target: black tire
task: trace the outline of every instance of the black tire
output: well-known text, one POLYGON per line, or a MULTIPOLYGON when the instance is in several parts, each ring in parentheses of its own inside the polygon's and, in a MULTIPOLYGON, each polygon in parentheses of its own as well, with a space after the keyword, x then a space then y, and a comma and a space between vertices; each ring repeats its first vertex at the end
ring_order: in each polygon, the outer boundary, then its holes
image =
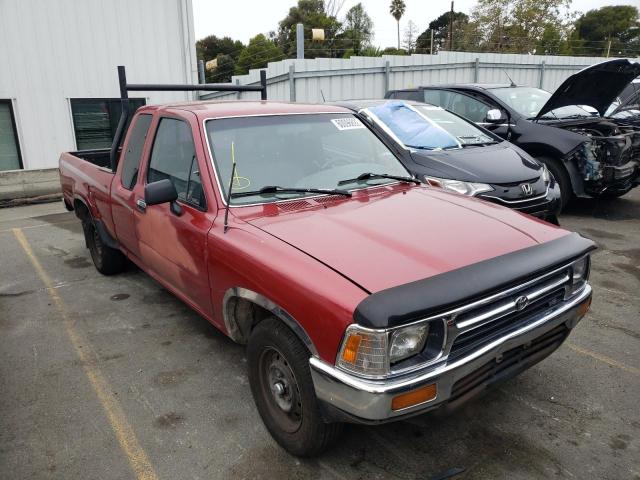
POLYGON ((285 450, 296 456, 309 457, 317 455, 335 443, 343 428, 342 423, 324 423, 313 386, 308 359, 310 354, 304 345, 288 327, 272 316, 260 322, 253 330, 249 339, 247 350, 250 384, 254 400, 263 422, 272 436, 285 450), (281 387, 275 388, 279 382, 281 387))
POLYGON ((97 230, 91 221, 85 220, 83 223, 83 228, 87 245, 89 249, 95 268, 103 275, 112 275, 123 272, 126 267, 126 258, 123 253, 119 250, 109 247, 103 243, 97 230))
POLYGON ((574 193, 569 175, 565 167, 557 160, 546 157, 539 157, 536 159, 545 164, 553 176, 559 187, 561 196, 561 211, 565 209, 569 202, 573 199, 574 193))

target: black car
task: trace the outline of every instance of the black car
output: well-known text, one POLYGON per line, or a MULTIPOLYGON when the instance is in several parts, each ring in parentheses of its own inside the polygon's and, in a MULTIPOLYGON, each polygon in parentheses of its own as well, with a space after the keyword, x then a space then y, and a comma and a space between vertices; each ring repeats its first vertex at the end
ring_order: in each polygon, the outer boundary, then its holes
POLYGON ((589 67, 567 78, 553 94, 537 88, 507 84, 469 84, 441 85, 391 91, 385 97, 392 99, 409 99, 438 105, 464 117, 508 140, 547 165, 560 185, 563 206, 574 196, 621 196, 640 183, 640 128, 618 119, 603 116, 612 103, 640 72, 640 64, 623 59, 616 59, 589 67))
POLYGON ((432 186, 479 198, 515 209, 555 223, 560 207, 560 193, 557 184, 545 166, 532 158, 524 151, 488 131, 478 127, 471 122, 440 107, 411 101, 367 100, 352 100, 338 103, 355 112, 396 152, 406 168, 415 176, 432 186))

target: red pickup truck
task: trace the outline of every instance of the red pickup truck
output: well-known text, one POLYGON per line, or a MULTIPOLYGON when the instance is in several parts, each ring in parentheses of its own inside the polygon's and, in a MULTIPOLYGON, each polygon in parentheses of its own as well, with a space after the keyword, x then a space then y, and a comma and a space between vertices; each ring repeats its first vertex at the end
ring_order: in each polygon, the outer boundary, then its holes
POLYGON ((595 245, 583 237, 506 208, 423 185, 411 177, 383 141, 348 110, 337 106, 235 101, 193 103, 143 107, 134 114, 114 166, 109 163, 109 150, 62 153, 59 167, 65 205, 81 219, 88 248, 97 269, 107 275, 122 271, 128 258, 236 342, 247 345, 250 388, 262 419, 275 440, 294 455, 315 455, 334 442, 344 422, 379 423, 401 419, 437 408, 450 409, 474 396, 488 386, 523 371, 555 351, 590 306, 589 253, 595 245))

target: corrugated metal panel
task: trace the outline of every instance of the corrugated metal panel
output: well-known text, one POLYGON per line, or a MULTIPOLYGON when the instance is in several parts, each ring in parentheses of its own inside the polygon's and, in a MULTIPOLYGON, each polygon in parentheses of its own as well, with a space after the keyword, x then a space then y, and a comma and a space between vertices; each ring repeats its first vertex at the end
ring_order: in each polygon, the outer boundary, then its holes
MULTIPOLYGON (((130 83, 197 83, 191 0, 81 0, 2 0, 0 19, 0 63, 2 70, 0 77, 0 98, 13 100, 25 169, 55 167, 60 151, 75 149, 69 98, 119 97, 116 65, 125 65, 130 83)), ((135 96, 147 96, 147 104, 191 99, 191 94, 180 92, 135 92, 135 96)))
MULTIPOLYGON (((349 59, 326 59, 286 60, 267 64, 268 98, 272 100, 290 101, 290 87, 288 78, 289 66, 293 65, 295 69, 295 100, 299 102, 323 102, 323 96, 328 101, 368 98, 381 98, 385 92, 385 63, 389 61, 390 71, 388 82, 390 89, 409 88, 422 85, 456 83, 509 83, 508 75, 518 84, 540 86, 542 78, 542 88, 553 91, 570 75, 587 66, 606 60, 601 57, 579 57, 457 52, 442 52, 437 55, 388 56, 378 57, 353 57, 349 59)), ((242 84, 257 82, 259 77, 258 70, 251 70, 248 75, 233 77, 232 81, 242 84)), ((202 98, 232 98, 234 94, 208 94, 202 98)), ((242 97, 257 99, 259 94, 249 93, 242 97)))

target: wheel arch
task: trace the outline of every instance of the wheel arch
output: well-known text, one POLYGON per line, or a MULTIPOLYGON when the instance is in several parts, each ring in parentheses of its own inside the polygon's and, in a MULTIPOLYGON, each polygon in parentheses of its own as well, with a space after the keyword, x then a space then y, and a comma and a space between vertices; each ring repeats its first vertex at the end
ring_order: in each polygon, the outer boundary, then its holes
POLYGON ((270 315, 285 323, 303 343, 313 356, 319 356, 314 344, 307 332, 297 320, 283 308, 268 298, 261 294, 242 287, 232 287, 227 290, 223 299, 223 317, 228 336, 237 343, 246 344, 252 329, 265 318, 270 315))

